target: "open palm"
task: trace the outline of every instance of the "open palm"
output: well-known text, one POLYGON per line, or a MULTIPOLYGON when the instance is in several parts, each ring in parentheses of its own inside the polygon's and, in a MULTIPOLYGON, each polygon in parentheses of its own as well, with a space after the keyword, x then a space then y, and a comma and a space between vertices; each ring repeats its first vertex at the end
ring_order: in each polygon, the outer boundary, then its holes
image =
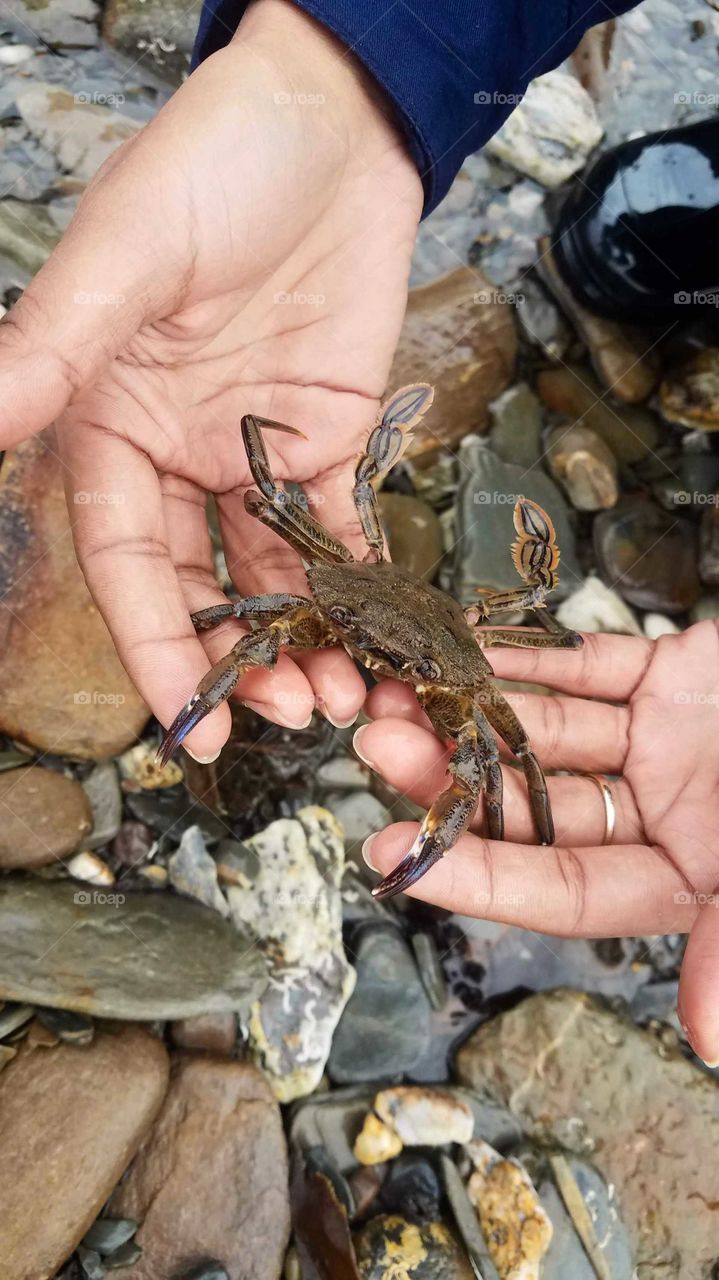
MULTIPOLYGON (((500 678, 540 683, 560 696, 518 693, 512 699, 544 767, 564 772, 547 780, 558 834, 555 848, 534 845, 531 818, 522 774, 505 766, 505 842, 492 842, 470 833, 409 892, 461 914, 484 916, 555 934, 596 937, 692 931, 682 976, 681 1010, 694 1046, 704 1058, 719 1059, 719 992, 716 979, 719 963, 719 754, 715 748, 719 714, 719 627, 707 620, 678 635, 665 636, 654 642, 622 636, 586 636, 582 651, 491 650, 491 663, 500 678), (610 774, 617 814, 612 843, 604 846, 605 810, 599 790, 583 773, 610 774)), ((447 756, 408 689, 387 681, 371 693, 367 708, 375 721, 356 734, 359 752, 394 785, 423 805, 442 788, 447 756)), ((386 875, 405 853, 416 833, 412 824, 395 824, 373 838, 367 853, 374 868, 386 875)))
MULTIPOLYGON (((6 388, 2 443, 44 426, 60 412, 59 441, 78 558, 127 669, 159 720, 168 725, 212 662, 228 651, 241 631, 235 622, 197 639, 188 612, 219 602, 205 512, 207 493, 216 493, 227 564, 239 592, 303 589, 299 558, 244 512, 243 495, 250 478, 238 427, 246 411, 291 423, 306 432, 307 441, 280 436, 268 441, 275 475, 302 483, 324 522, 350 544, 360 545, 351 497, 352 470, 379 405, 401 324, 422 191, 416 170, 349 59, 310 20, 282 0, 264 0, 250 10, 234 42, 201 67, 148 127, 113 156, 89 189, 65 238, 2 329, 0 381, 6 388), (22 357, 31 347, 32 381, 22 379, 22 357)), ((307 721, 317 699, 335 722, 354 718, 365 690, 347 655, 335 651, 280 662, 275 672, 253 672, 241 685, 242 696, 267 714, 294 727, 307 721)), ((187 739, 194 755, 216 754, 229 732, 229 711, 223 706, 187 739)))

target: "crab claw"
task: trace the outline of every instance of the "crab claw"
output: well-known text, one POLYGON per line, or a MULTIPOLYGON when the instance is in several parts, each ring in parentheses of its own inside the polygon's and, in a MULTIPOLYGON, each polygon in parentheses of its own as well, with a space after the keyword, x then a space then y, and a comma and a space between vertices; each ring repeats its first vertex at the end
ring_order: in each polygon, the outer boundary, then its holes
POLYGON ((175 718, 165 735, 156 756, 158 764, 164 766, 187 735, 209 712, 214 709, 202 695, 195 693, 175 718))
POLYGON ((442 858, 444 851, 440 842, 428 832, 420 830, 410 850, 401 862, 376 886, 372 889, 372 896, 378 900, 393 896, 404 891, 419 880, 434 864, 442 858))

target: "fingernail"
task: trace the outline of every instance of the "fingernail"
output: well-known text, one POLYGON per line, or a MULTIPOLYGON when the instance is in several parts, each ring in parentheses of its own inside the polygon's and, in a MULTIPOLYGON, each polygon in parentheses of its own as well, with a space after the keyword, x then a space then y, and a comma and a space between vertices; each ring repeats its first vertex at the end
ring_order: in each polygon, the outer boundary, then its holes
POLYGON ((342 729, 349 727, 355 722, 358 716, 359 710, 354 713, 350 718, 344 721, 340 721, 334 718, 330 713, 323 698, 318 697, 316 700, 317 709, 323 717, 335 727, 342 729))
POLYGON ((184 749, 191 758, 196 762, 202 765, 207 765, 217 760, 221 753, 221 749, 209 756, 201 756, 194 753, 189 747, 185 747, 184 749))
POLYGON ((371 726, 363 725, 357 730, 353 736, 353 749, 363 763, 372 768, 374 767, 373 762, 369 759, 367 755, 363 753, 361 746, 362 738, 366 731, 371 726))
POLYGON ((705 1059, 701 1059, 706 1067, 713 1070, 719 1067, 719 1057, 714 1061, 709 1061, 705 1059))
POLYGON ((362 856, 365 862, 370 869, 377 874, 381 874, 379 870, 371 860, 371 849, 373 844, 377 837, 378 833, 374 833, 365 839, 362 848, 362 856))

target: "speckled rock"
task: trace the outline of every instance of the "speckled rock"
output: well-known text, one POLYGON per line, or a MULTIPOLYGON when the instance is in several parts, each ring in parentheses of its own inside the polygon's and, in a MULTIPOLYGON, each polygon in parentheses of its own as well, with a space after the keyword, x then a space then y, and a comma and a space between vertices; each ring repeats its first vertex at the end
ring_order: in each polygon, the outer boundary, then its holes
POLYGON ((476 270, 463 266, 433 282, 410 290, 406 315, 392 369, 386 385, 393 388, 425 379, 430 368, 436 389, 434 402, 413 434, 406 456, 429 464, 442 444, 454 447, 466 434, 486 428, 490 402, 509 385, 516 357, 516 333, 512 306, 497 299, 500 292, 476 270))
POLYGON ((119 753, 136 738, 147 717, 147 710, 120 662, 108 630, 88 592, 73 551, 63 485, 62 470, 54 454, 54 439, 50 437, 34 437, 6 456, 0 481, 0 592, 8 605, 0 622, 0 730, 39 749, 83 758, 102 759, 119 753))
POLYGON ((598 1000, 578 992, 561 990, 528 998, 512 1010, 486 1023, 461 1047, 456 1060, 460 1080, 513 1110, 529 1137, 545 1144, 557 1143, 588 1159, 614 1188, 633 1244, 638 1274, 708 1278, 717 1255, 716 1213, 711 1206, 719 1201, 719 1172, 714 1156, 719 1136, 718 1084, 678 1053, 671 1054, 655 1037, 617 1015, 598 1000))
POLYGON ((399 1086, 379 1091, 374 1100, 374 1108, 377 1115, 397 1132, 405 1145, 435 1146, 453 1142, 468 1143, 472 1137, 474 1129, 474 1116, 468 1103, 455 1093, 427 1086, 399 1086))
POLYGON ((173 894, 136 893, 124 895, 117 886, 101 889, 68 881, 50 881, 14 876, 0 879, 0 998, 23 1000, 98 1016, 147 1020, 180 1018, 202 1013, 236 1011, 246 1014, 266 983, 266 966, 252 939, 207 908, 173 894))
POLYGON ((100 166, 121 143, 134 137, 142 126, 138 121, 123 114, 113 106, 78 100, 71 92, 51 84, 34 83, 17 95, 17 105, 23 119, 30 131, 57 159, 62 168, 72 172, 75 177, 84 180, 92 178, 100 166), (72 112, 72 127, 68 128, 68 112, 72 112))
POLYGON ((387 1280, 391 1276, 401 1280, 473 1280, 475 1273, 460 1247, 445 1225, 438 1221, 420 1225, 409 1222, 397 1215, 375 1216, 355 1237, 355 1246, 359 1271, 362 1280, 387 1280))
POLYGON ((141 1223, 135 1238, 143 1253, 126 1273, 129 1280, 150 1280, 186 1274, 203 1258, 223 1265, 230 1280, 279 1280, 289 1233, 289 1208, 286 1148, 279 1109, 265 1080, 255 1066, 203 1056, 180 1056, 174 1063, 167 1097, 153 1128, 109 1205, 112 1215, 133 1218, 141 1223))
POLYGON ((0 1252, 4 1280, 36 1280, 53 1275, 80 1241, 140 1145, 163 1100, 168 1080, 168 1057, 162 1043, 140 1028, 129 1026, 117 1032, 97 1031, 90 1047, 79 1048, 65 1043, 34 1048, 26 1041, 0 1076, 0 1120, 3 1136, 3 1158, 0 1164, 0 1197, 4 1208, 0 1220, 0 1252))
POLYGON ((468 1182, 468 1195, 476 1209, 481 1227, 500 1280, 540 1280, 542 1263, 553 1235, 552 1224, 542 1205, 527 1173, 518 1160, 505 1158, 484 1141, 478 1139, 466 1147, 475 1169, 468 1182))
POLYGON ((224 917, 229 916, 229 907, 227 901, 219 887, 217 865, 208 852, 199 826, 189 826, 183 833, 179 848, 168 860, 168 870, 170 882, 177 891, 207 905, 224 917))
POLYGON ((437 516, 428 504, 411 495, 391 492, 379 494, 379 505, 381 517, 392 560, 408 572, 425 579, 430 580, 435 577, 443 555, 443 545, 441 527, 437 516))
POLYGON ((541 75, 530 83, 525 94, 502 127, 486 145, 487 152, 549 188, 556 188, 584 165, 589 154, 602 137, 603 131, 592 99, 572 75, 558 70, 541 75))
POLYGON ((90 807, 84 792, 78 783, 62 774, 44 768, 32 766, 0 773, 0 869, 40 866, 73 853, 92 828, 90 807))
POLYGON ((355 984, 355 972, 346 959, 342 942, 340 882, 345 858, 341 832, 331 813, 318 807, 305 807, 292 819, 279 819, 239 848, 238 859, 244 858, 246 883, 227 886, 227 895, 234 923, 263 945, 270 969, 270 984, 262 997, 252 1007, 248 1028, 251 1053, 266 1072, 279 1100, 285 1102, 308 1094, 317 1087, 329 1054, 334 1030, 355 984))

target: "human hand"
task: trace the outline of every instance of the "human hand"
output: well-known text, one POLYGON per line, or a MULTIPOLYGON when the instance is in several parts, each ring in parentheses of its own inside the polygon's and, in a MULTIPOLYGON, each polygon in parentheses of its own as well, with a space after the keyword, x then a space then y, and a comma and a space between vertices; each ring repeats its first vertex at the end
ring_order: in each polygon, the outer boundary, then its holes
MULTIPOLYGON (((719 777, 719 624, 705 620, 679 635, 662 636, 657 642, 615 635, 585 635, 584 649, 568 654, 557 650, 493 649, 490 656, 497 677, 544 685, 560 695, 516 694, 513 701, 543 767, 572 774, 547 778, 557 834, 556 847, 536 846, 523 774, 504 766, 506 841, 496 843, 468 833, 408 893, 462 914, 480 916, 562 936, 650 935, 691 931, 680 980, 679 1013, 695 1052, 712 1065, 719 1060, 719 777), (615 775, 611 788, 617 812, 612 844, 604 846, 605 810, 599 790, 583 773, 615 775)), ((360 756, 409 798, 427 806, 443 787, 448 753, 433 733, 410 688, 387 680, 372 691, 366 707, 374 722, 358 730, 354 740, 360 756)), ((416 835, 416 826, 400 822, 373 836, 365 852, 373 868, 385 876, 400 860, 416 835)), ((474 831, 482 824, 479 810, 474 831)))
MULTIPOLYGON (((250 480, 239 428, 243 413, 272 417, 303 429, 308 441, 275 435, 267 442, 274 474, 302 483, 325 524, 352 548, 365 551, 351 497, 353 468, 380 404, 404 312, 410 259, 423 198, 417 170, 352 56, 288 0, 258 0, 248 11, 233 42, 198 69, 150 125, 116 152, 91 184, 63 241, 0 328, 0 448, 58 420, 58 438, 78 559, 127 669, 158 719, 167 726, 210 666, 229 651, 244 630, 236 621, 196 637, 188 614, 224 600, 215 580, 205 509, 207 493, 216 493, 227 564, 238 592, 303 591, 304 577, 297 555, 244 511, 243 492, 250 480), (103 494, 102 503, 74 503, 78 491, 103 494)), ((295 727, 307 722, 316 700, 336 723, 352 721, 364 697, 364 685, 345 652, 333 649, 292 660, 283 655, 274 672, 252 671, 238 689, 243 699, 270 718, 295 727)), ((187 744, 199 759, 215 755, 229 734, 230 712, 223 705, 192 732, 187 744)))

